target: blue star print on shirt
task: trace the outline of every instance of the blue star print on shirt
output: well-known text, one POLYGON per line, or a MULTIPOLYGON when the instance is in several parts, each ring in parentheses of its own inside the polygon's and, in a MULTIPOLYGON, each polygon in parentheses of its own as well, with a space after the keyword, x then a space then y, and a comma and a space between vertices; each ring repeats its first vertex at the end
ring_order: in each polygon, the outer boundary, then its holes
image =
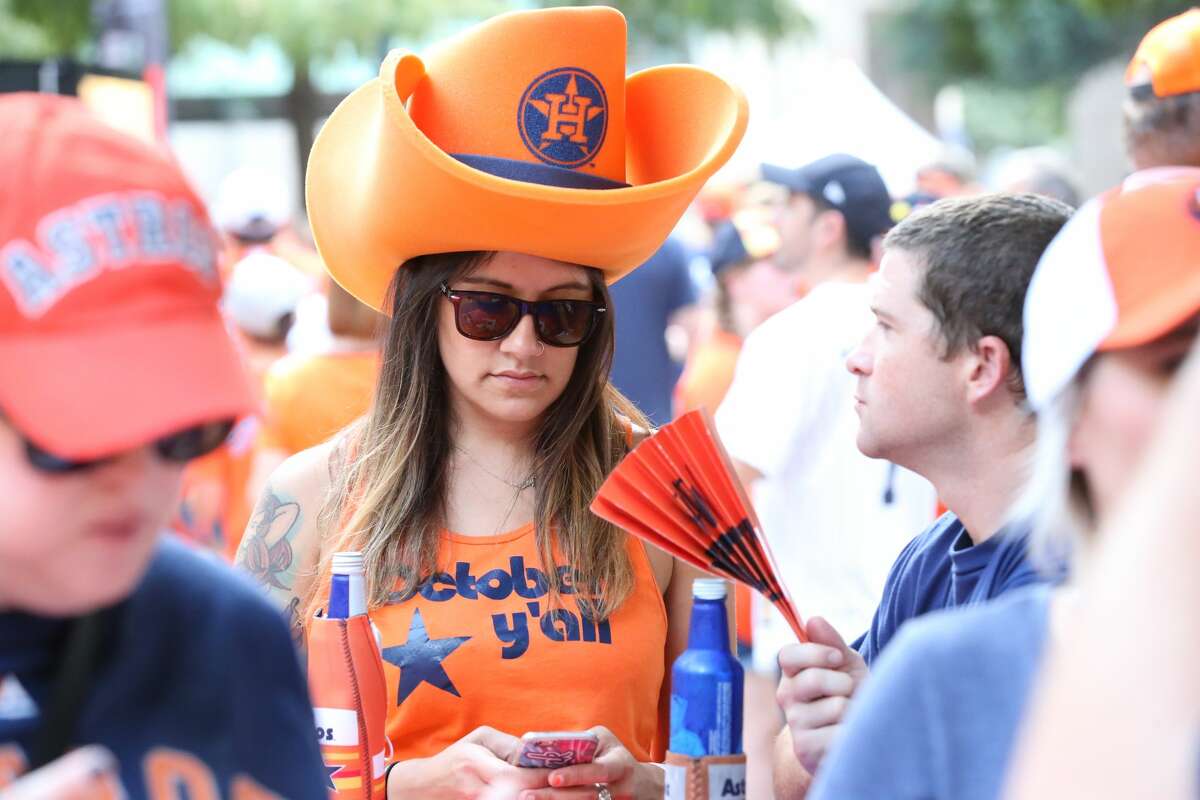
POLYGON ((428 683, 457 697, 462 697, 443 667, 441 662, 451 653, 472 637, 465 636, 430 639, 419 609, 414 612, 406 642, 401 645, 384 648, 382 652, 383 659, 401 670, 397 700, 397 707, 422 683, 428 683))

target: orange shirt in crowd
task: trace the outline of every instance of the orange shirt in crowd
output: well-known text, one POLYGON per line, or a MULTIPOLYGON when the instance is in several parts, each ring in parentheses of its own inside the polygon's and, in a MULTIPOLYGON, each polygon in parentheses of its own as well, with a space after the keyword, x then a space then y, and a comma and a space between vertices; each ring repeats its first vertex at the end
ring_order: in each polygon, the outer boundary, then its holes
POLYGON ((260 443, 262 447, 281 450, 290 455, 321 443, 364 414, 369 408, 378 376, 380 363, 378 352, 372 349, 309 355, 294 354, 277 361, 268 371, 264 380, 265 417, 260 443))
POLYGON ((675 393, 675 416, 706 406, 711 413, 715 412, 732 383, 738 355, 742 345, 742 339, 734 333, 716 329, 709 338, 695 347, 676 386, 675 393))
POLYGON ((187 541, 220 554, 232 562, 250 516, 253 502, 247 490, 255 458, 255 442, 260 424, 256 417, 246 417, 239 421, 224 444, 212 452, 189 463, 183 473, 180 502, 170 528, 187 541))

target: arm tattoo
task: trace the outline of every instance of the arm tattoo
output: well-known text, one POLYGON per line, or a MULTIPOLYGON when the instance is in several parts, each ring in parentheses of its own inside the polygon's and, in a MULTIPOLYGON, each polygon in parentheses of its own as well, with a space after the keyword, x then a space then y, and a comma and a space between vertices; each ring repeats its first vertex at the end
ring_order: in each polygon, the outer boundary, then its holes
POLYGON ((294 554, 290 540, 301 527, 301 508, 293 498, 268 485, 252 516, 237 560, 254 578, 267 587, 288 591, 292 589, 294 554))

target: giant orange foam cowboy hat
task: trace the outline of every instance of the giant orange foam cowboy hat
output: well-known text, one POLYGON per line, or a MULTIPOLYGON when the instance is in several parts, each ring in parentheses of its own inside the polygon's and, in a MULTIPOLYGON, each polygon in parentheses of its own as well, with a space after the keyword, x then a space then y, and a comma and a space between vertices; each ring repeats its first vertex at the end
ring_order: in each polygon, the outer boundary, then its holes
POLYGON ((729 159, 744 134, 749 109, 742 93, 711 72, 689 65, 660 66, 625 76, 626 27, 623 15, 609 7, 576 7, 514 12, 497 16, 445 42, 426 58, 395 50, 384 60, 379 75, 349 95, 334 111, 316 139, 309 161, 306 194, 313 235, 332 277, 362 301, 382 309, 390 280, 401 263, 417 255, 472 250, 514 251, 599 268, 611 284, 646 260, 662 243, 705 181, 729 159))

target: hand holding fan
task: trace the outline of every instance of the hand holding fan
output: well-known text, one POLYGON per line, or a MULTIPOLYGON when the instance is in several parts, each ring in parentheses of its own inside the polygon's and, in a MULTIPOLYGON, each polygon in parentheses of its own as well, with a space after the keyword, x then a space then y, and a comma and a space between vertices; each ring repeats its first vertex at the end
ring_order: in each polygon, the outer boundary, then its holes
POLYGON ((779 609, 801 642, 807 640, 801 621, 785 588, 779 583, 776 565, 751 505, 714 430, 711 418, 704 409, 688 413, 660 429, 640 444, 613 470, 590 505, 593 513, 701 569, 742 583, 762 594, 779 609))

